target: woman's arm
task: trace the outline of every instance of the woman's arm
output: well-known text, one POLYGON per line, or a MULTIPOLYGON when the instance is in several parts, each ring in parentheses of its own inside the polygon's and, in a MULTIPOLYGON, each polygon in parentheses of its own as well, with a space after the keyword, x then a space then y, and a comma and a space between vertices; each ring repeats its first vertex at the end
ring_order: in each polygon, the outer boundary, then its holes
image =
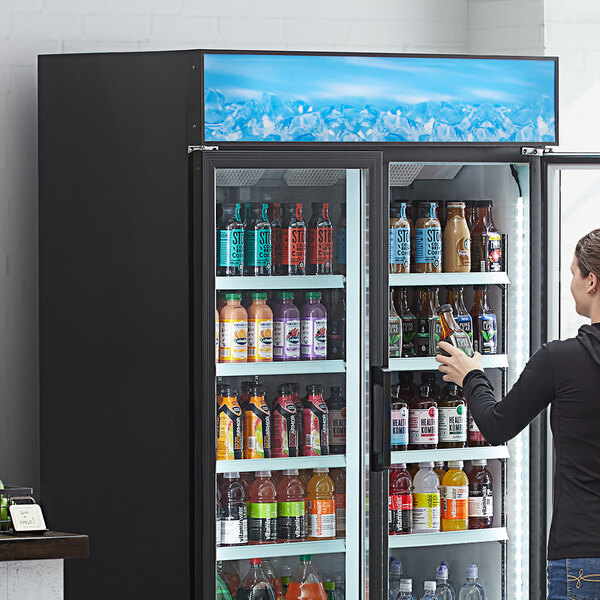
POLYGON ((499 403, 495 400, 493 386, 479 366, 464 373, 464 370, 480 361, 477 356, 472 359, 449 344, 441 342, 440 347, 450 353, 450 357, 438 355, 437 359, 441 364, 439 370, 445 373, 444 380, 451 381, 463 386, 464 394, 473 417, 486 440, 495 445, 503 443, 514 437, 528 425, 552 400, 555 394, 555 374, 549 350, 545 345, 533 355, 510 392, 499 403), (466 360, 457 353, 462 354, 466 360))

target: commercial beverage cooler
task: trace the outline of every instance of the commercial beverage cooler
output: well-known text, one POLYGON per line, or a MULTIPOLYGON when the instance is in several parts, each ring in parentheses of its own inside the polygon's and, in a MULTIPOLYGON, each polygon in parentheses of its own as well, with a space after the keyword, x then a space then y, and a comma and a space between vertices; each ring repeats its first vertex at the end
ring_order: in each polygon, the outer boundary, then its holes
POLYGON ((434 358, 440 333, 437 308, 449 300, 455 317, 471 334, 499 400, 518 377, 530 354, 546 340, 548 329, 548 235, 544 148, 557 144, 557 60, 550 58, 231 52, 199 51, 41 56, 39 62, 41 497, 48 521, 90 534, 90 560, 65 574, 68 598, 213 598, 234 592, 260 558, 267 579, 274 569, 285 587, 307 555, 335 598, 384 600, 397 594, 389 576, 410 578, 417 597, 444 560, 457 591, 474 563, 489 599, 545 598, 548 437, 544 415, 508 444, 489 446, 468 414, 468 399, 452 403, 461 390, 447 391, 434 358), (430 462, 433 469, 487 470, 493 485, 470 482, 467 525, 438 529, 457 497, 467 512, 467 496, 445 497, 443 475, 431 496, 422 490, 430 462), (412 474, 406 498, 397 496, 389 481, 402 463, 412 474), (472 238, 451 243, 450 222, 457 217, 472 238), (413 390, 405 408, 398 399, 402 384, 413 390), (463 267, 450 266, 455 249, 463 267))

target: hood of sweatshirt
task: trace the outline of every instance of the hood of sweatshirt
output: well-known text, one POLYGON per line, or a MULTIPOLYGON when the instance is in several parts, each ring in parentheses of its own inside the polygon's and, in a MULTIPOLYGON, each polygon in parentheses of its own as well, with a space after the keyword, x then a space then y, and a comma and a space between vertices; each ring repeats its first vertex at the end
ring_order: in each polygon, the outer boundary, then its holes
POLYGON ((581 326, 576 337, 576 338, 590 354, 595 362, 600 366, 600 323, 596 323, 594 324, 581 326))

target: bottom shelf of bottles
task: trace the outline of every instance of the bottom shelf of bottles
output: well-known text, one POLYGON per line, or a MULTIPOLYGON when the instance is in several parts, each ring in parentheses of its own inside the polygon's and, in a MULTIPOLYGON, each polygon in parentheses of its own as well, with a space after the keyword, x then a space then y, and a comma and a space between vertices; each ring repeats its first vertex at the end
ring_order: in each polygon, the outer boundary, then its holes
POLYGON ((345 552, 346 548, 345 539, 337 539, 335 540, 311 541, 290 543, 272 544, 266 544, 243 546, 218 547, 216 553, 217 561, 253 559, 251 558, 277 557, 303 555, 311 555, 341 553, 345 552))
POLYGON ((506 527, 495 527, 493 528, 433 533, 423 533, 403 535, 393 535, 389 536, 389 548, 403 548, 450 545, 498 541, 506 541, 508 538, 506 527))

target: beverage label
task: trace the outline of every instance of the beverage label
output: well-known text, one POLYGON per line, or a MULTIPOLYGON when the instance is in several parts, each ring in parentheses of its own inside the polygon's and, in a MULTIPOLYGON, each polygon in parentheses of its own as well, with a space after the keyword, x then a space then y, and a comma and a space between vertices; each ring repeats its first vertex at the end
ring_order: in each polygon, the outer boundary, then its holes
POLYGON ((327 358, 327 318, 319 318, 309 317, 301 319, 301 356, 304 358, 327 358))
POLYGON ((337 535, 338 537, 346 531, 346 497, 345 493, 334 494, 336 523, 337 535))
POLYGON ((328 500, 317 500, 308 500, 307 505, 309 524, 309 537, 316 538, 333 538, 336 534, 336 526, 335 503, 334 499, 328 500))
POLYGON ((332 269, 333 259, 333 228, 329 226, 315 227, 309 230, 308 262, 312 265, 319 265, 328 269, 332 269))
POLYGON ((298 456, 298 442, 296 424, 297 418, 296 407, 290 396, 286 397, 278 398, 273 409, 272 457, 276 458, 283 457, 293 457, 298 456))
POLYGON ((468 417, 468 432, 469 442, 484 442, 486 441, 479 429, 470 411, 469 410, 468 417))
POLYGON ((431 355, 435 355, 439 353, 438 343, 441 339, 442 330, 440 317, 436 315, 437 316, 431 317, 430 334, 430 351, 431 355))
POLYGON ((304 540, 305 514, 306 507, 304 501, 296 501, 292 502, 277 502, 277 540, 304 540))
POLYGON ((391 409, 391 446, 407 446, 409 441, 409 411, 407 407, 402 408, 398 410, 391 409))
MULTIPOLYGON (((455 332, 450 335, 446 337, 443 341, 447 342, 464 352, 467 356, 472 357, 474 353, 472 344, 467 334, 463 332, 455 332)), ((450 356, 450 354, 438 347, 436 349, 436 354, 441 354, 446 356, 450 356)))
POLYGON ((334 237, 334 244, 335 260, 336 264, 346 264, 346 229, 340 227, 335 230, 334 237))
POLYGON ((308 407, 303 408, 303 421, 304 443, 302 451, 303 456, 316 456, 329 454, 329 417, 327 405, 321 397, 312 395, 308 399, 308 407))
POLYGON ((400 265, 407 269, 410 267, 410 227, 401 227, 399 228, 391 228, 389 231, 389 260, 390 264, 400 265))
POLYGON ((285 266, 295 266, 302 270, 306 267, 306 231, 304 227, 290 227, 282 230, 281 249, 282 247, 281 258, 281 263, 285 266))
POLYGON ((248 540, 256 542, 267 542, 276 540, 277 532, 277 502, 267 503, 256 503, 250 502, 248 505, 248 540))
POLYGON ((341 409, 332 410, 329 412, 330 434, 330 438, 329 442, 331 446, 345 446, 346 442, 346 409, 345 407, 341 409))
POLYGON ((247 230, 245 237, 245 265, 252 267, 264 267, 268 272, 271 267, 271 228, 263 228, 265 229, 247 230))
POLYGON ((434 531, 438 531, 440 527, 440 493, 413 493, 413 525, 415 529, 428 529, 434 531))
POLYGON ((471 263, 471 242, 470 237, 462 237, 457 240, 456 246, 457 260, 457 266, 466 267, 470 267, 471 263))
POLYGON ((269 319, 248 320, 248 360, 257 361, 271 361, 273 357, 273 321, 269 319))
POLYGON ((468 484, 461 486, 442 486, 441 490, 442 512, 441 519, 452 520, 464 520, 468 519, 468 510, 469 488, 468 484))
POLYGON ((487 271, 492 272, 497 272, 501 271, 502 265, 501 266, 502 252, 501 234, 497 233, 492 233, 487 236, 487 246, 486 250, 487 266, 487 271))
POLYGON ((416 354, 416 345, 415 347, 417 332, 417 321, 413 318, 401 318, 402 326, 402 357, 414 357, 416 354))
POLYGON ((215 325, 215 355, 217 362, 219 359, 219 345, 220 325, 219 318, 216 318, 215 325))
POLYGON ((395 317, 390 317, 388 329, 389 339, 388 345, 389 349, 389 358, 401 357, 402 333, 402 323, 400 319, 395 317))
POLYGON ((218 409, 217 422, 217 460, 230 460, 242 458, 242 416, 240 408, 235 397, 224 397, 222 400, 218 409))
POLYGON ((416 228, 416 263, 423 263, 432 264, 436 269, 440 267, 442 254, 442 236, 440 227, 428 227, 424 228, 416 228))
POLYGON ((221 519, 221 510, 220 506, 217 506, 216 521, 215 536, 215 540, 216 546, 220 546, 222 542, 222 535, 221 528, 222 530, 221 519))
POLYGON ((430 356, 430 336, 431 320, 428 318, 420 318, 416 320, 417 328, 416 336, 417 344, 417 355, 423 357, 430 356))
POLYGON ((274 323, 274 357, 277 359, 300 359, 300 319, 277 319, 274 323))
POLYGON ((247 544, 248 540, 248 525, 246 513, 246 503, 239 505, 226 505, 222 507, 221 518, 221 545, 236 545, 247 544))
POLYGON ((479 352, 483 355, 495 354, 497 351, 497 337, 496 316, 493 314, 484 314, 479 316, 479 329, 480 333, 479 340, 479 352))
POLYGON ((251 398, 244 411, 244 449, 243 454, 245 459, 258 458, 269 458, 271 455, 271 440, 270 436, 271 426, 270 422, 271 418, 269 409, 263 397, 258 396, 251 398))
POLYGON ((246 362, 247 358, 247 320, 226 320, 220 320, 220 358, 221 362, 246 362))
POLYGON ((243 229, 226 229, 218 231, 218 250, 217 255, 218 267, 234 267, 241 268, 243 265, 244 251, 244 233, 243 229))
POLYGON ((468 315, 458 315, 456 318, 457 323, 463 332, 466 333, 471 341, 472 342, 472 335, 473 330, 472 323, 472 316, 468 315))
POLYGON ((394 534, 411 533, 413 525, 413 497, 411 493, 398 495, 392 493, 389 497, 389 509, 388 513, 389 529, 390 534, 394 534))
POLYGON ((492 486, 485 484, 469 484, 469 492, 468 509, 469 517, 493 517, 493 501, 492 486))
POLYGON ((439 425, 439 442, 466 442, 467 438, 467 411, 465 406, 461 404, 455 407, 438 407, 439 425))
POLYGON ((433 406, 427 409, 414 409, 409 411, 409 434, 410 444, 438 444, 438 413, 437 408, 433 406))

